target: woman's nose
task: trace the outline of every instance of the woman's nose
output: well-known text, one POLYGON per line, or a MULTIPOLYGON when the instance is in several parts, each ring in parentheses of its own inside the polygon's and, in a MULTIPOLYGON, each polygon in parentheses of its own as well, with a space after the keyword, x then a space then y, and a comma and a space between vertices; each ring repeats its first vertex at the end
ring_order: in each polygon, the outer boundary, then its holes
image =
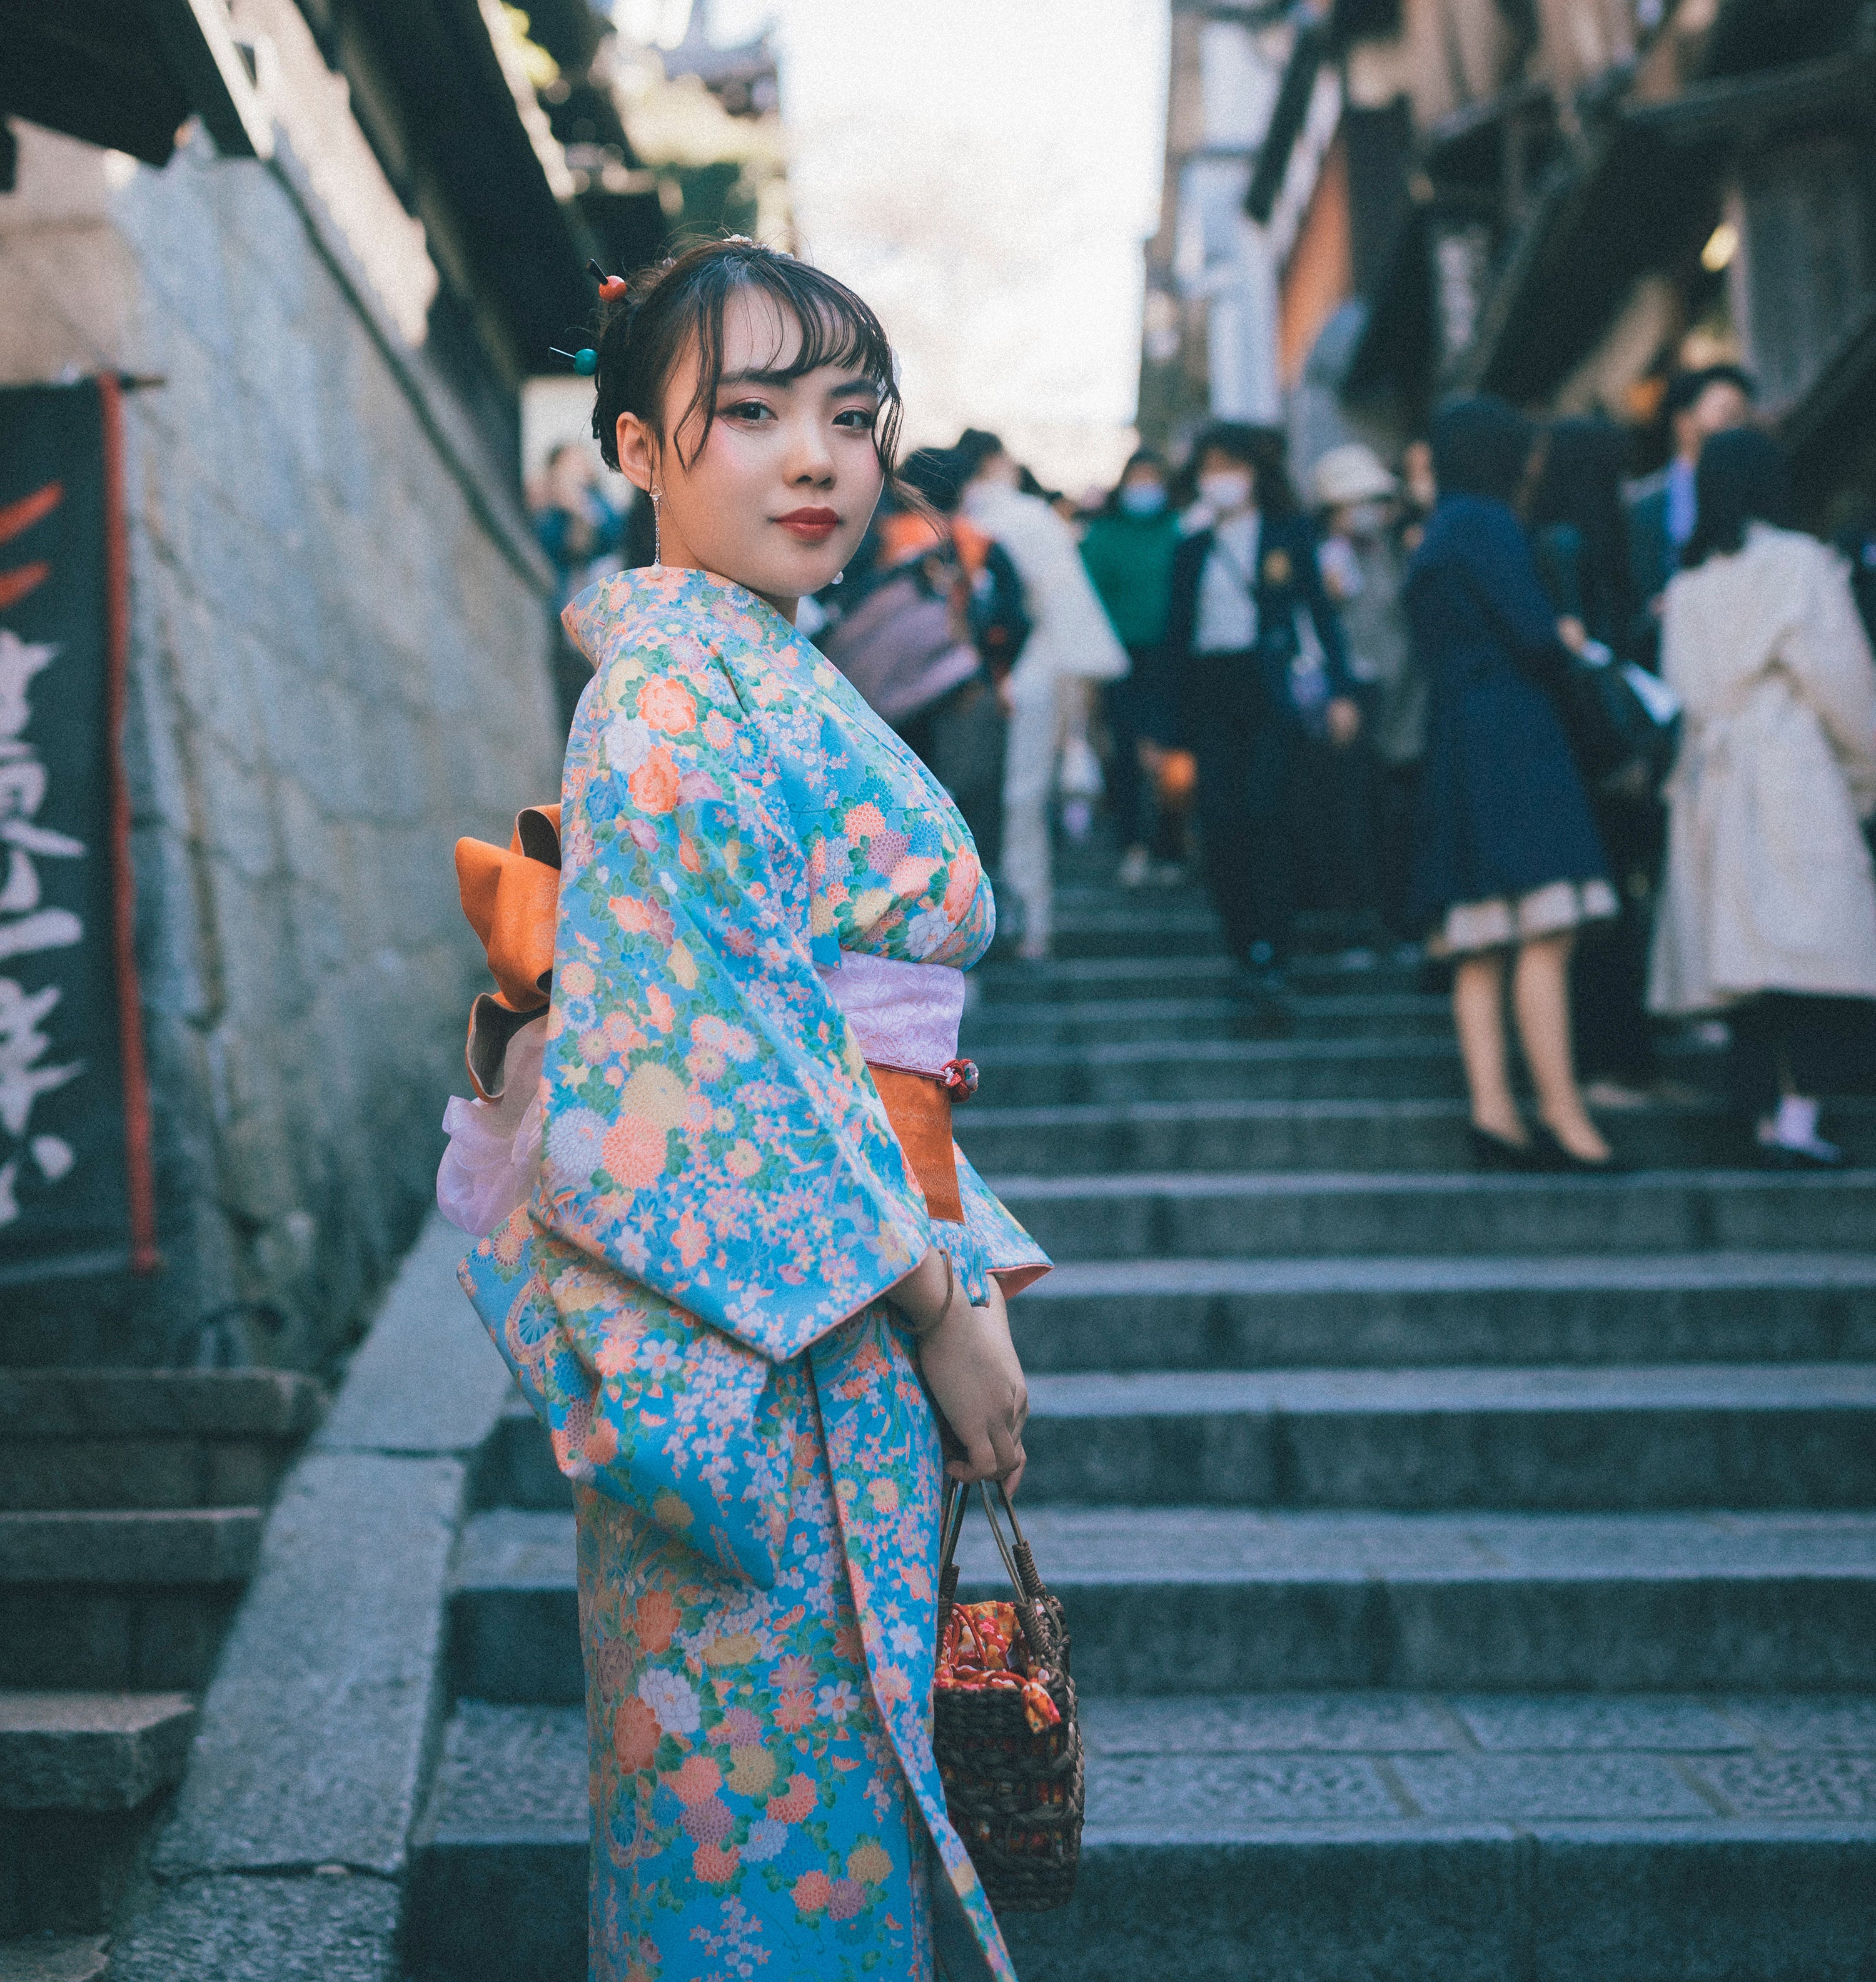
POLYGON ((794 424, 791 430, 788 471, 788 479, 794 481, 828 482, 834 479, 835 460, 826 436, 817 420, 805 420, 794 424))

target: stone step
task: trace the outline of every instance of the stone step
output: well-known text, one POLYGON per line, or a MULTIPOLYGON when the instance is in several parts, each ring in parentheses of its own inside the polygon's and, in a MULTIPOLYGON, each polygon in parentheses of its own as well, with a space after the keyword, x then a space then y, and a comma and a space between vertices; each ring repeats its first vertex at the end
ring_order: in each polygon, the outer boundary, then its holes
POLYGON ((264 1512, 251 1507, 173 1510, 0 1513, 0 1686, 23 1689, 65 1688, 195 1690, 205 1684, 216 1650, 258 1555, 264 1512))
POLYGON ((1277 1039, 1235 1041, 1096 1043, 1071 1050, 1058 1047, 1000 1047, 978 1058, 983 1079, 979 1096, 986 1106, 1028 1107, 1148 1102, 1208 1103, 1225 1100, 1457 1099, 1464 1088, 1455 1045, 1450 1038, 1419 1039, 1317 1041, 1277 1039))
POLYGON ((258 1506, 269 1501, 294 1452, 318 1423, 325 1403, 320 1386, 309 1377, 288 1372, 52 1369, 0 1371, 0 1510, 110 1510, 258 1506))
MULTIPOLYGON (((981 1003, 967 1019, 961 1033, 961 1050, 979 1059, 1016 1047, 1260 1039, 1268 1036, 1271 1026, 1241 998, 1112 999, 1064 1005, 1047 999, 981 1003)), ((1413 993, 1341 993, 1293 999, 1291 1036, 1303 1039, 1451 1037, 1453 1019, 1448 999, 1413 993)))
POLYGON ((1215 919, 1206 911, 1170 907, 1161 909, 1121 909, 1106 915, 1081 914, 1058 923, 1053 933, 1054 956, 1063 959, 1088 959, 1155 956, 1185 957, 1217 955, 1221 949, 1221 933, 1215 919))
MULTIPOLYGON (((1129 1693, 1370 1686, 1622 1691, 1729 1686, 1806 1690, 1876 1687, 1876 1517, 1866 1513, 1257 1513, 1195 1507, 1146 1510, 1041 1506, 1023 1523, 1043 1573, 1067 1606, 1078 1680, 1091 1690, 1129 1693)), ((968 1590, 993 1594, 1002 1574, 981 1523, 970 1523, 962 1560, 968 1590)))
MULTIPOLYGON (((1450 1033, 1438 1036, 1317 1040, 1288 1037, 1185 1042, 1099 1043, 1079 1046, 998 1046, 976 1055, 983 1076, 982 1099, 986 1105, 1032 1106, 1162 1102, 1214 1103, 1225 1100, 1358 1099, 1372 1101, 1460 1098, 1465 1090, 1456 1045, 1450 1033)), ((1660 1060, 1671 1077, 1704 1095, 1716 1096, 1723 1084, 1723 1068, 1716 1054, 1686 1039, 1665 1043, 1660 1060)))
POLYGON ((586 1982, 589 1762, 583 1707, 498 1705, 465 1700, 447 1727, 427 1809, 413 1840, 405 1930, 415 1982, 586 1982))
MULTIPOLYGON (((981 1172, 1014 1175, 1076 1175, 1139 1170, 1469 1171, 1468 1109, 1464 1100, 1240 1100, 1050 1107, 1004 1107, 981 1096, 955 1116, 958 1142, 981 1172)), ((1599 1123, 1623 1161, 1640 1168, 1708 1168, 1738 1163, 1742 1142, 1736 1119, 1718 1103, 1610 1112, 1599 1123)), ((1876 1104, 1855 1099, 1832 1108, 1828 1127, 1856 1163, 1876 1165, 1876 1104)))
POLYGON ((1010 1310, 1017 1345, 1028 1373, 1534 1364, 1589 1365, 1876 1360, 1876 1256, 1861 1253, 1702 1253, 1512 1258, 1399 1257, 1248 1260, 1155 1259, 1064 1263, 1021 1295, 1010 1310))
POLYGON ((112 1810, 135 1808, 182 1778, 195 1717, 195 1704, 187 1694, 0 1690, 0 1810, 112 1810))
POLYGON ((62 1936, 45 1934, 14 1940, 0 1939, 0 1982, 103 1982, 109 1970, 109 1939, 103 1935, 62 1936))
MULTIPOLYGON (((1876 1363, 1149 1370, 1134 1374, 1039 1372, 1019 1315, 1019 1343, 1031 1369, 1025 1502, 1418 1509, 1500 1507, 1558 1511, 1684 1507, 1847 1507, 1876 1505, 1876 1363)), ((478 1508, 567 1510, 572 1496, 531 1408, 515 1397, 480 1455, 474 1497, 478 1508)))
MULTIPOLYGON (((1001 960, 985 963, 971 970, 967 981, 985 1009, 1041 1000, 1065 1007, 1092 1002, 1219 998, 1227 995, 1235 976, 1233 964, 1223 953, 1188 956, 1153 955, 1071 959, 1038 963, 1001 960)), ((1295 958, 1285 973, 1291 993, 1299 998, 1337 994, 1404 995, 1441 989, 1437 970, 1430 973, 1421 963, 1381 962, 1357 970, 1332 956, 1295 958)))
MULTIPOLYGON (((68 1934, 106 1927, 136 1874, 165 1795, 182 1777, 195 1717, 194 1703, 181 1694, 0 1692, 0 1934, 68 1934)), ((10 1973, 8 1950, 0 1942, 0 1978, 10 1973)))
POLYGON ((1611 1176, 1325 1173, 1316 1175, 1150 1173, 1109 1176, 991 1178, 990 1187, 1052 1258, 1066 1260, 1482 1253, 1512 1255, 1769 1249, 1855 1250, 1868 1247, 1876 1230, 1876 1170, 1798 1176, 1745 1171, 1696 1174, 1661 1171, 1611 1176))
POLYGON ((534 1510, 570 1510, 572 1503, 571 1484, 555 1465, 550 1443, 537 1415, 525 1398, 517 1393, 509 1396, 498 1420, 476 1456, 471 1476, 471 1504, 478 1510, 504 1507, 534 1510))
POLYGON ((1031 1380, 1024 1502, 1116 1505, 1558 1510, 1876 1507, 1876 1363, 1645 1368, 1246 1371, 1034 1376, 1031 1380))
MULTIPOLYGON (((1838 1512, 1609 1514, 1259 1512, 1192 1507, 1145 1510, 1041 1506, 1024 1519, 1038 1565, 1068 1608, 1078 1680, 1091 1690, 1141 1695, 1307 1686, 1630 1690, 1735 1687, 1804 1690, 1876 1687, 1876 1514, 1838 1512)), ((453 1657, 459 1692, 493 1701, 575 1703, 582 1697, 571 1517, 503 1510, 476 1516, 465 1527, 452 1607, 453 1657)), ((999 1574, 988 1537, 971 1523, 963 1553, 967 1594, 996 1595, 999 1574)))
MULTIPOLYGON (((1731 1974, 1820 1982, 1866 1975, 1868 1882, 1876 1874, 1876 1698, 1778 1695, 1508 1696, 1361 1692, 1122 1700, 1082 1693, 1088 1793, 1082 1869, 1071 1905, 1047 1917, 1008 1917, 1004 1926, 1025 1982, 1277 1975, 1328 1982, 1360 1976, 1500 1982, 1510 1976, 1656 1982, 1731 1974), (1778 1950, 1772 1965, 1736 1966, 1741 1947, 1778 1950)), ((582 1710, 464 1703, 448 1730, 431 1805, 415 1843, 408 1926, 418 1972, 442 1982, 576 1982, 585 1959, 588 1759, 582 1710)))
POLYGON ((1380 1693, 1141 1701, 1083 1696, 1088 1814, 1077 1894, 1065 1910, 1006 1923, 1012 1955, 1025 1982, 1281 1975, 1311 1982, 1369 1976, 1403 1982, 1702 1982, 1712 1977, 1849 1982, 1868 1955, 1868 1891, 1876 1874, 1876 1700, 1783 1697, 1433 1697, 1380 1693))

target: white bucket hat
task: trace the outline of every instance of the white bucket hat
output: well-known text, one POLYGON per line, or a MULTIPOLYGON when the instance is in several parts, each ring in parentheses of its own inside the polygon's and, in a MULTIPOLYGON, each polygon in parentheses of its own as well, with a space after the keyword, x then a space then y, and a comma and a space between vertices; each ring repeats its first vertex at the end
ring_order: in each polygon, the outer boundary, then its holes
POLYGON ((1329 508, 1391 497, 1398 492, 1398 482, 1371 448, 1360 442, 1351 442, 1333 449, 1320 458, 1313 469, 1311 480, 1315 499, 1318 507, 1329 508))

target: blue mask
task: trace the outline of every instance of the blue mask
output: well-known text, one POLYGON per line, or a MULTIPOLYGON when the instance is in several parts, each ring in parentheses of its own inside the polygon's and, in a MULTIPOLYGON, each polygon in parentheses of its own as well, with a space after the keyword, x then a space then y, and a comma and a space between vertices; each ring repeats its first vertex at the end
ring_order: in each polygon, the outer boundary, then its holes
POLYGON ((1151 517, 1165 512, 1168 499, 1165 489, 1161 484, 1136 484, 1123 488, 1119 493, 1119 506, 1125 514, 1138 517, 1151 517))

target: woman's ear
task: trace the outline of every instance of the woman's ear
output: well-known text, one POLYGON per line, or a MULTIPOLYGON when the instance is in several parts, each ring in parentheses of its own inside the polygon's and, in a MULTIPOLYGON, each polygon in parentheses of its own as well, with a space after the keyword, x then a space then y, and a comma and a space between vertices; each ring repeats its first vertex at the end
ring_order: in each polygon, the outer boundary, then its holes
POLYGON ((621 472, 640 490, 649 493, 655 482, 658 450, 656 439, 642 417, 628 412, 620 413, 615 427, 615 449, 621 472))

